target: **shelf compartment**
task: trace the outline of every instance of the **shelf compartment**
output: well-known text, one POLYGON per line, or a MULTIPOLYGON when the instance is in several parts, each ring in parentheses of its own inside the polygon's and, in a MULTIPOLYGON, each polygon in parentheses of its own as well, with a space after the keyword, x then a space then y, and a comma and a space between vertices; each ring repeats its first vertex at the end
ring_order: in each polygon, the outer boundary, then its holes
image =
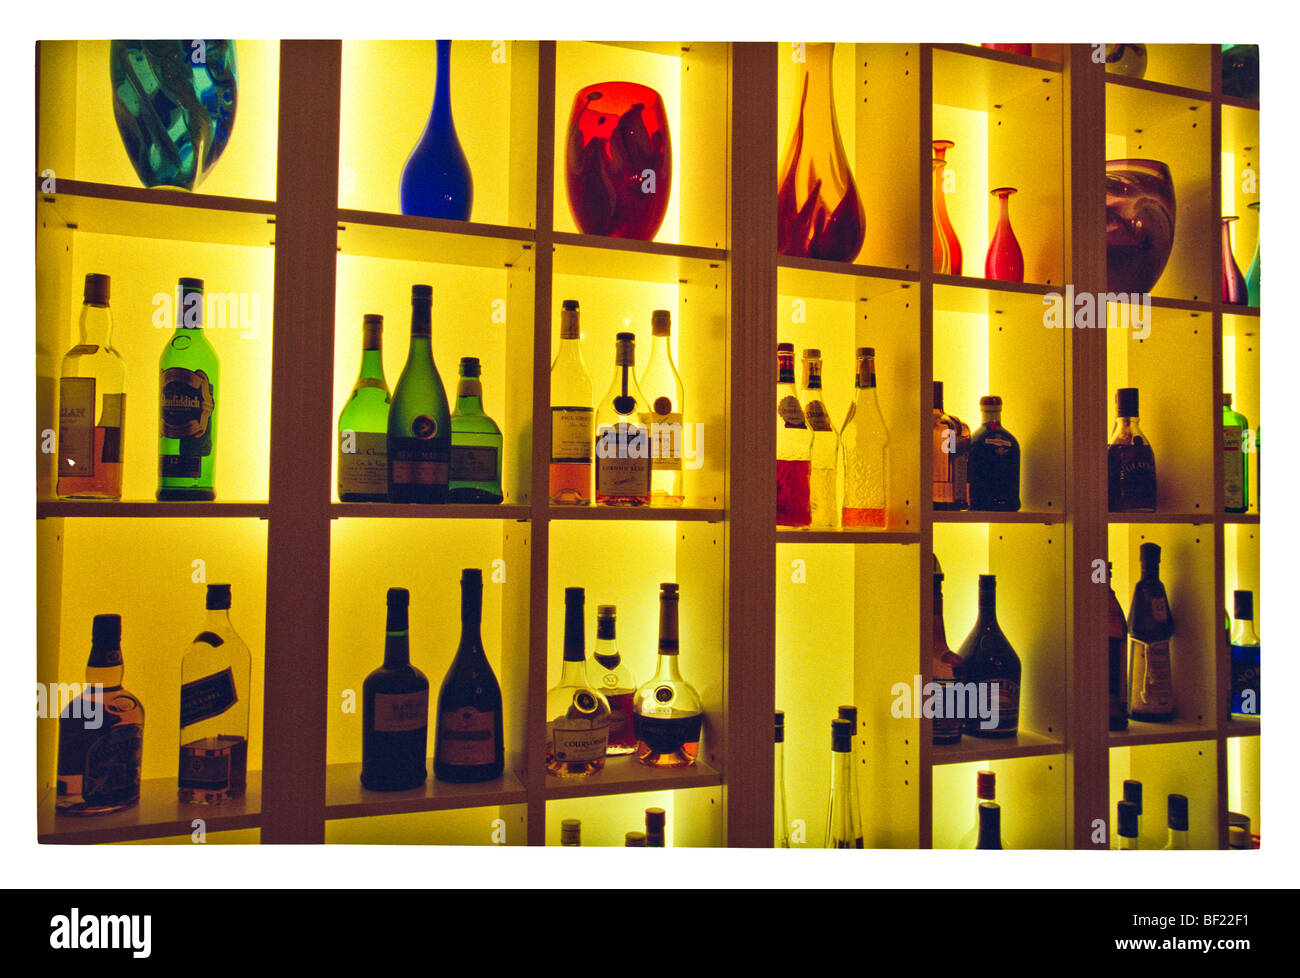
POLYGON ((1251 821, 1251 833, 1258 840, 1261 834, 1261 741, 1258 737, 1234 737, 1226 743, 1227 759, 1227 810, 1247 815, 1251 821))
POLYGON ((932 764, 937 767, 983 760, 993 760, 1040 756, 1059 755, 1065 753, 1065 745, 1062 739, 1040 734, 1022 727, 1015 737, 982 739, 965 735, 960 743, 949 745, 933 745, 932 750, 932 764))
MULTIPOLYGON (((1226 105, 1221 109, 1221 177, 1220 204, 1223 216, 1235 215, 1239 219, 1230 226, 1234 258, 1243 275, 1247 274, 1259 243, 1261 230, 1260 196, 1261 172, 1260 118, 1259 111, 1226 105)), ((1224 305, 1224 313, 1240 313, 1258 315, 1258 306, 1244 307, 1224 305)))
POLYGON ((607 757, 605 768, 597 774, 580 778, 561 778, 547 775, 543 795, 546 800, 568 799, 718 786, 722 783, 721 774, 699 758, 693 766, 687 768, 655 769, 642 765, 630 756, 607 757))
POLYGON ((1066 810, 1067 790, 1067 766, 1059 751, 1052 754, 1006 758, 968 758, 964 761, 936 767, 932 775, 934 800, 932 826, 933 849, 974 849, 978 836, 977 772, 990 769, 995 775, 996 800, 1001 809, 1001 832, 1004 849, 1069 849, 1066 810))
POLYGON ((1141 849, 1161 849, 1167 841, 1167 796, 1172 793, 1184 794, 1189 800, 1189 848, 1194 849, 1219 849, 1219 828, 1221 815, 1218 801, 1217 746, 1214 740, 1208 738, 1197 741, 1149 744, 1137 746, 1111 746, 1109 752, 1109 802, 1105 821, 1112 826, 1111 837, 1114 845, 1117 805, 1123 796, 1122 782, 1127 779, 1139 780, 1143 787, 1143 806, 1139 844, 1141 849))
POLYGON ((1222 363, 1223 391, 1232 395, 1233 409, 1244 416, 1249 426, 1243 441, 1247 464, 1248 512, 1243 514, 1224 513, 1225 522, 1258 523, 1260 512, 1260 478, 1262 419, 1261 377, 1262 371, 1261 321, 1256 317, 1224 314, 1223 319, 1222 363))
POLYGON ((716 278, 718 269, 727 261, 728 252, 722 249, 656 242, 645 242, 572 233, 556 232, 552 237, 555 246, 554 271, 555 276, 586 276, 672 285, 694 278, 716 278))
MULTIPOLYGON (((361 763, 338 763, 327 766, 325 819, 345 819, 421 812, 520 804, 527 800, 522 781, 508 769, 501 777, 493 781, 474 784, 450 784, 437 781, 432 776, 420 788, 396 792, 369 791, 360 784, 361 763)), ((428 761, 429 772, 434 769, 431 755, 428 761)))
POLYGON ((1143 79, 1106 71, 1107 84, 1123 85, 1157 91, 1186 93, 1209 99, 1211 87, 1211 44, 1146 44, 1147 64, 1143 79))
POLYGON ((1202 741, 1215 736, 1216 730, 1202 722, 1178 720, 1167 723, 1148 723, 1130 719, 1127 729, 1120 731, 1109 731, 1109 746, 1114 747, 1139 746, 1154 744, 1180 743, 1190 741, 1202 741))
POLYGON ((962 44, 944 43, 933 45, 934 49, 968 57, 980 58, 996 62, 1033 68, 1038 70, 1060 73, 1063 69, 1061 44, 1034 43, 1031 47, 1033 55, 1027 56, 985 47, 981 44, 962 44))
POLYGON ((531 229, 341 209, 338 213, 339 231, 339 252, 345 255, 501 269, 520 263, 534 246, 535 234, 531 229))
POLYGON ((581 846, 586 847, 624 847, 626 831, 644 831, 646 808, 655 807, 665 810, 665 847, 672 848, 721 846, 723 837, 723 819, 722 788, 717 786, 692 787, 660 791, 657 786, 651 790, 594 796, 570 797, 548 801, 545 805, 545 839, 548 846, 560 845, 561 821, 575 817, 581 821, 581 846))

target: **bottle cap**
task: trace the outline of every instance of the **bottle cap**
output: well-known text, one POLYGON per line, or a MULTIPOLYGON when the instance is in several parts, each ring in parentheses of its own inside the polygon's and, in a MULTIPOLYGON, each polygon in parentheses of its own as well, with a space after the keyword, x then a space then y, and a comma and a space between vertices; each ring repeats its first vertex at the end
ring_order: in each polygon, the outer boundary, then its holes
POLYGON ((110 297, 110 276, 102 273, 89 273, 85 276, 83 292, 83 300, 85 304, 97 306, 108 306, 110 297))
POLYGON ((856 358, 875 358, 875 349, 871 347, 861 347, 856 349, 856 358))
POLYGON ((1222 406, 1230 408, 1232 405, 1232 394, 1228 392, 1222 392, 1222 406))
POLYGON ((616 617, 616 605, 605 604, 597 606, 597 615, 598 619, 614 620, 616 617))
POLYGON ((481 589, 483 584, 482 571, 478 568, 463 568, 461 582, 462 586, 469 586, 481 589))
POLYGON ((565 599, 566 607, 570 607, 576 605, 581 607, 585 600, 585 589, 581 587, 565 587, 565 599))
POLYGON ((1118 835, 1125 838, 1138 838, 1138 817, 1140 813, 1137 805, 1129 801, 1121 800, 1118 804, 1118 835))
POLYGON ((1142 793, 1142 785, 1140 781, 1130 779, 1123 782, 1123 800, 1131 803, 1136 806, 1139 816, 1143 811, 1142 793))
POLYGON ((671 582, 663 582, 661 586, 660 599, 678 600, 678 592, 679 584, 671 582))
POLYGON ((666 818, 666 811, 661 808, 653 807, 645 809, 645 821, 647 833, 654 831, 661 834, 665 828, 666 818))
POLYGON ((651 315, 652 336, 669 336, 671 332, 671 313, 667 310, 654 310, 651 315))
POLYGON ((379 314, 363 314, 363 325, 370 327, 382 327, 383 321, 383 316, 379 314))
POLYGON ((1001 411, 1003 404, 1002 397, 993 395, 988 395, 980 398, 979 404, 982 411, 1001 411))
POLYGON ((231 584, 208 584, 206 594, 206 609, 211 610, 225 610, 231 608, 231 584))
POLYGON ((854 726, 850 721, 837 718, 832 721, 832 751, 838 753, 847 753, 851 751, 852 738, 854 731, 854 726))
POLYGON ((977 799, 992 801, 996 796, 995 792, 996 784, 996 776, 994 771, 985 770, 977 772, 977 799))
POLYGON ((821 359, 821 353, 820 349, 814 348, 807 348, 802 351, 802 357, 805 359, 821 359))
POLYGON ((779 342, 777 345, 777 350, 778 354, 787 353, 792 355, 794 351, 794 347, 793 343, 785 342, 779 342))
POLYGON ((1239 825, 1231 825, 1229 828, 1229 848, 1236 850, 1243 850, 1252 848, 1249 832, 1243 827, 1239 825))
POLYGON ((933 381, 933 404, 934 408, 942 410, 943 404, 943 381, 933 381))
POLYGON ((412 286, 412 300, 413 304, 431 304, 432 298, 432 286, 423 284, 417 284, 412 286))
POLYGON ((178 282, 179 299, 176 314, 176 322, 178 326, 189 327, 202 327, 204 323, 204 304, 203 300, 204 284, 203 279, 191 278, 180 278, 178 282))
POLYGON ((1177 794, 1169 794, 1167 803, 1168 817, 1168 827, 1174 831, 1188 831, 1188 800, 1185 795, 1177 794))
POLYGON ((638 831, 628 831, 625 836, 625 847, 646 847, 646 836, 644 832, 638 831))
POLYGON ((579 304, 578 300, 570 299, 562 300, 562 309, 566 311, 579 311, 579 304))
POLYGON ((92 623, 92 644, 99 646, 115 646, 120 643, 121 629, 121 616, 117 614, 102 614, 94 616, 92 623))
POLYGON ((1253 620, 1253 593, 1248 590, 1234 590, 1233 594, 1234 608, 1234 618, 1241 620, 1253 620))
POLYGON ((204 280, 197 278, 183 277, 178 280, 179 287, 183 294, 192 292, 202 294, 205 287, 204 280))
POLYGON ((1149 542, 1140 544, 1139 553, 1140 564, 1160 564, 1161 549, 1159 545, 1149 542))
POLYGON ((842 705, 838 707, 838 718, 849 721, 853 726, 856 731, 857 724, 857 711, 856 706, 850 705, 842 705))
POLYGON ((409 589, 398 587, 389 587, 387 594, 387 607, 399 607, 406 608, 409 604, 409 589))
POLYGON ((1119 388, 1116 392, 1116 412, 1118 417, 1137 417, 1139 413, 1139 397, 1137 388, 1119 388))
POLYGON ((980 592, 994 592, 996 588, 996 576, 991 574, 981 574, 978 578, 978 588, 980 592))

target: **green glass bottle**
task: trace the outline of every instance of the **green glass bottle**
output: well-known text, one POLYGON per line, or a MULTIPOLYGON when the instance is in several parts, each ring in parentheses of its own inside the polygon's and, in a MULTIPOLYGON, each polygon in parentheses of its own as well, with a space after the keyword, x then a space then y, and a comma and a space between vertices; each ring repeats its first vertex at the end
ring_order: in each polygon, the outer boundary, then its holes
POLYGON ((411 337, 408 358, 392 395, 387 422, 388 501, 398 503, 445 503, 447 499, 451 437, 450 417, 445 389, 433 360, 431 346, 431 318, 432 288, 427 285, 412 285, 411 337))
POLYGON ((338 496, 341 502, 382 502, 388 499, 387 432, 390 397, 383 371, 382 352, 383 317, 374 313, 363 316, 363 349, 360 371, 349 398, 338 418, 338 496))
POLYGON ((176 328, 160 357, 159 487, 156 495, 158 500, 213 500, 219 377, 219 361, 204 328, 204 281, 192 278, 180 278, 178 288, 176 328))
POLYGON ((499 427, 483 412, 480 361, 473 356, 460 359, 456 407, 450 418, 451 430, 450 469, 448 498, 450 502, 497 504, 503 501, 501 484, 503 439, 499 427))
POLYGON ((1249 458, 1247 451, 1246 432, 1250 430, 1247 419, 1232 408, 1232 393, 1223 392, 1222 397, 1222 431, 1224 506, 1226 513, 1246 513, 1249 506, 1249 458))

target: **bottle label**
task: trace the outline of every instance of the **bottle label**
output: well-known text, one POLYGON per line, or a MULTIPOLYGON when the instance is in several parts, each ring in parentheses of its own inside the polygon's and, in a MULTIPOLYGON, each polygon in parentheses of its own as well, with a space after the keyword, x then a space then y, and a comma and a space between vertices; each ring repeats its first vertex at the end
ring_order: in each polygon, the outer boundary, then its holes
POLYGON ((58 477, 88 478, 94 476, 94 418, 96 382, 94 378, 60 378, 58 477))
POLYGON ((379 732, 406 732, 426 728, 428 723, 428 689, 415 692, 392 694, 376 693, 374 699, 374 731, 379 732))
POLYGON ((448 454, 446 449, 436 448, 428 438, 389 437, 388 442, 390 479, 394 484, 431 486, 446 485, 449 473, 448 454))
POLYGON ((653 412, 640 412, 638 417, 642 425, 648 432, 653 471, 680 471, 682 466, 684 438, 683 417, 680 412, 670 412, 661 414, 653 412))
POLYGON ((1000 678, 991 682, 993 688, 990 692, 995 694, 998 711, 997 730, 1016 730, 1018 726, 1020 683, 1006 678, 1000 678))
POLYGON ((693 757, 700 739, 704 714, 698 713, 681 716, 649 716, 638 712, 633 718, 637 739, 656 753, 669 754, 684 751, 693 757), (685 751, 686 745, 695 745, 690 751, 685 751))
POLYGON ((386 495, 388 489, 387 436, 385 432, 369 432, 353 431, 347 440, 353 450, 349 452, 344 451, 345 438, 341 433, 338 457, 338 491, 340 495, 349 494, 386 495))
MULTIPOLYGON (((1131 638, 1130 650, 1132 674, 1131 687, 1134 714, 1145 713, 1171 713, 1174 707, 1169 642, 1165 640, 1149 643, 1131 638)), ((1154 604, 1163 602, 1158 599, 1154 604)))
POLYGON ((160 460, 160 474, 163 479, 199 479, 201 475, 201 455, 161 455, 160 460))
POLYGON ((551 460, 552 464, 567 463, 591 463, 592 456, 594 411, 591 407, 551 406, 551 460))
POLYGON ((228 667, 220 672, 182 684, 181 691, 180 726, 183 728, 220 714, 233 707, 238 700, 232 668, 228 667))
POLYGON ((215 746, 214 742, 219 743, 216 738, 206 738, 181 747, 178 786, 185 789, 220 791, 230 788, 232 766, 236 760, 234 750, 230 745, 215 746))
POLYGON ((464 707, 458 710, 441 712, 438 736, 438 755, 442 762, 454 766, 479 766, 495 763, 495 711, 480 711, 470 707, 464 707))
POLYGON ((160 408, 163 437, 171 439, 198 438, 206 435, 215 406, 214 394, 210 380, 204 371, 192 371, 185 368, 173 367, 162 371, 160 387, 160 408))
POLYGON ((117 724, 89 745, 86 752, 81 794, 87 805, 94 806, 121 804, 139 796, 140 786, 143 732, 142 724, 117 724))
POLYGON ((1246 508, 1245 491, 1245 461, 1242 448, 1243 442, 1243 427, 1235 425, 1223 425, 1223 471, 1225 508, 1237 510, 1246 508))
POLYGON ((619 422, 613 425, 603 425, 598 433, 595 444, 596 460, 596 490, 599 495, 613 497, 646 497, 650 494, 651 468, 647 430, 639 424, 619 422))
POLYGON ((458 446, 453 444, 450 453, 450 482, 461 482, 496 483, 498 470, 498 450, 491 446, 458 446))
POLYGON ((565 716, 548 723, 548 739, 550 743, 550 753, 558 762, 571 763, 593 761, 603 758, 606 753, 609 729, 609 716, 605 715, 596 721, 565 716))
POLYGON ((833 427, 826 409, 822 401, 818 400, 812 400, 807 405, 804 411, 808 427, 815 431, 832 431, 833 427))
POLYGON ((806 425, 804 412, 797 399, 792 395, 785 395, 778 404, 778 413, 787 428, 805 429, 806 425))

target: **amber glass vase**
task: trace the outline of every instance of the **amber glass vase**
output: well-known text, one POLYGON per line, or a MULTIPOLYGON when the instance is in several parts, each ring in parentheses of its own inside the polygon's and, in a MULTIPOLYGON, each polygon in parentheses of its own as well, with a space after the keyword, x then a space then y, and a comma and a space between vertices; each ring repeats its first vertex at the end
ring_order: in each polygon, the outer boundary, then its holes
POLYGON ((947 213, 944 189, 944 174, 947 166, 946 152, 955 145, 951 140, 933 140, 933 234, 932 239, 933 269, 936 273, 960 275, 962 267, 962 253, 959 240, 947 213))
POLYGON ((809 43, 804 46, 805 60, 802 67, 797 105, 780 170, 778 190, 778 251, 784 255, 839 261, 853 261, 861 249, 865 231, 865 214, 839 132, 833 98, 832 63, 833 43, 809 43))
POLYGON ((991 191, 991 195, 999 200, 999 218, 986 256, 985 271, 986 278, 1002 281, 1024 282, 1024 264, 1023 255, 1009 219, 1009 198, 1016 192, 1016 188, 1004 187, 991 191))

